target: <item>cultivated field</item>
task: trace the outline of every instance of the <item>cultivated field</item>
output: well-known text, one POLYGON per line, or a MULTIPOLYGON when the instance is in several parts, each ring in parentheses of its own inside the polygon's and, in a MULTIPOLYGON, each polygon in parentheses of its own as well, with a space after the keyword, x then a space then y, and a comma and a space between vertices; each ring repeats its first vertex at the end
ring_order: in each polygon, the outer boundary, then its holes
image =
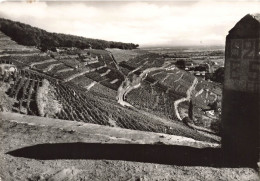
POLYGON ((140 111, 146 114, 156 115, 161 117, 171 123, 177 122, 182 124, 182 119, 188 116, 188 105, 189 100, 178 102, 188 96, 187 91, 191 92, 189 96, 194 105, 194 110, 195 124, 212 130, 211 122, 214 122, 214 131, 218 131, 218 127, 219 123, 215 124, 219 118, 218 114, 213 118, 204 113, 202 109, 209 109, 208 105, 221 100, 221 88, 217 85, 199 79, 193 89, 189 90, 194 82, 196 78, 192 75, 175 67, 174 63, 165 58, 163 54, 151 53, 141 50, 117 50, 113 51, 89 49, 84 50, 72 49, 65 49, 59 52, 35 53, 36 49, 24 48, 9 39, 4 34, 0 34, 8 45, 20 48, 20 53, 15 52, 1 55, 1 60, 11 62, 16 65, 19 69, 26 69, 13 79, 11 86, 12 89, 8 90, 8 95, 12 98, 16 99, 19 103, 14 104, 12 111, 33 115, 37 115, 37 110, 32 110, 37 104, 34 99, 41 84, 44 79, 48 80, 53 90, 56 90, 49 96, 54 98, 60 103, 59 113, 51 113, 45 115, 51 115, 56 118, 89 122, 98 124, 111 125, 111 119, 113 124, 124 128, 160 132, 169 132, 169 129, 162 125, 155 125, 160 123, 154 119, 148 123, 145 116, 140 111), (114 57, 113 52, 122 53, 122 55, 126 53, 135 55, 126 61, 122 61, 118 64, 114 57), (120 99, 126 102, 138 109, 132 110, 120 107, 120 99), (92 95, 105 102, 99 103, 94 99, 93 104, 89 99, 93 99, 92 95), (83 92, 78 97, 75 88, 83 92), (207 124, 203 124, 205 120, 207 120, 207 124), (97 107, 103 107, 101 110, 97 107), (127 112, 125 115, 121 112, 127 112), (118 111, 114 107, 118 107, 118 111))
POLYGON ((119 64, 125 74, 131 82, 133 89, 124 95, 127 101, 132 105, 146 111, 174 120, 181 120, 188 116, 189 101, 192 100, 195 118, 194 122, 198 125, 208 129, 213 129, 214 132, 219 132, 219 127, 218 129, 220 115, 218 111, 216 111, 214 116, 210 116, 204 111, 212 108, 210 107, 213 103, 218 105, 219 109, 222 95, 221 85, 198 78, 187 72, 176 67, 173 62, 166 59, 161 55, 153 53, 139 56, 126 62, 122 62, 119 64), (178 101, 186 97, 189 90, 190 92, 190 98, 178 105, 178 101), (142 78, 141 75, 147 70, 150 70, 142 78), (191 91, 190 89, 195 81, 197 81, 191 91), (141 79, 141 81, 137 80, 141 79))

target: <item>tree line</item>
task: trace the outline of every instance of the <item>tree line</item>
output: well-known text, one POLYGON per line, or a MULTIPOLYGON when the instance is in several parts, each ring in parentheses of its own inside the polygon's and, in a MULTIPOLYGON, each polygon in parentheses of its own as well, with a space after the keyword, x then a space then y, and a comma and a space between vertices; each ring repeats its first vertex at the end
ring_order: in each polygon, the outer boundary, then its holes
POLYGON ((138 47, 138 44, 109 41, 87 38, 79 36, 70 35, 58 33, 51 33, 39 28, 33 27, 29 25, 22 23, 1 18, 0 19, 0 30, 5 34, 10 37, 15 41, 20 44, 28 46, 34 46, 39 47, 42 51, 50 50, 54 49, 58 47, 76 47, 82 49, 90 48, 97 49, 115 48, 124 49, 134 49, 138 47))

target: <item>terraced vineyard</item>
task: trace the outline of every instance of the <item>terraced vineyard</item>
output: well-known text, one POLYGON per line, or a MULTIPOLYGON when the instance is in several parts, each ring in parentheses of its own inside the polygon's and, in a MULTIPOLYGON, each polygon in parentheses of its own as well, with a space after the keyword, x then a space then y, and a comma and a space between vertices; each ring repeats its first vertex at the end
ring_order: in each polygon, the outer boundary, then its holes
POLYGON ((128 50, 124 50, 113 48, 114 49, 110 48, 109 49, 105 49, 112 53, 113 56, 117 63, 119 63, 123 61, 127 61, 136 57, 137 56, 149 53, 146 51, 144 51, 140 49, 128 50))
POLYGON ((182 97, 172 93, 168 93, 170 92, 166 90, 166 91, 158 85, 151 85, 147 82, 146 81, 142 83, 142 86, 132 91, 127 95, 126 100, 137 108, 146 110, 159 115, 162 116, 166 116, 166 117, 171 119, 176 120, 176 118, 174 114, 174 110, 173 105, 174 101, 182 97))
POLYGON ((141 81, 139 87, 138 85, 125 96, 126 101, 139 109, 153 113, 173 120, 177 120, 176 115, 178 111, 183 117, 188 116, 188 112, 189 104, 187 100, 178 105, 178 107, 174 107, 175 102, 187 96, 187 92, 191 87, 195 79, 199 79, 191 93, 191 100, 194 106, 195 114, 197 116, 196 121, 197 119, 200 125, 207 116, 200 116, 204 114, 203 110, 209 109, 209 105, 221 101, 221 87, 214 83, 209 82, 199 78, 195 78, 191 73, 179 69, 171 62, 167 61, 159 55, 151 54, 144 54, 146 55, 139 56, 127 62, 121 62, 120 65, 125 73, 131 80, 135 79, 137 80, 140 75, 147 70, 152 70, 147 73, 144 80, 141 81), (159 68, 164 66, 166 68, 159 68))
POLYGON ((69 51, 55 54, 42 53, 38 50, 33 48, 29 48, 19 45, 8 37, 2 33, 0 35, 0 42, 3 43, 3 42, 11 46, 2 47, 4 53, 0 56, 2 61, 8 61, 12 62, 20 69, 29 68, 36 71, 64 81, 69 83, 78 85, 87 91, 96 92, 112 99, 116 100, 117 90, 121 84, 124 79, 123 75, 118 69, 117 64, 110 53, 104 50, 78 50, 77 54, 73 54, 69 51), (87 60, 83 56, 87 54, 91 59, 86 61, 87 60), (12 51, 8 50, 13 47, 12 51), (6 55, 6 51, 10 52, 6 55), (104 91, 100 90, 104 88, 104 91))
MULTIPOLYGON (((58 80, 50 78, 46 76, 30 70, 23 70, 18 72, 15 76, 6 78, 2 76, 0 81, 11 84, 6 94, 17 101, 13 104, 12 111, 24 114, 40 116, 46 116, 56 118, 103 125, 114 126, 130 129, 166 133, 170 134, 185 135, 189 135, 189 137, 197 137, 194 133, 190 132, 186 133, 183 126, 177 125, 180 129, 172 129, 171 126, 159 121, 155 118, 147 118, 147 116, 130 109, 121 107, 120 105, 115 105, 115 102, 109 102, 105 99, 101 99, 91 92, 85 93, 79 89, 75 89, 69 84, 65 84, 58 80), (41 97, 45 102, 47 98, 49 103, 54 100, 58 102, 62 107, 55 114, 49 115, 45 113, 41 114, 40 106, 42 102, 41 97), (45 87, 44 82, 49 82, 49 86, 48 90, 52 90, 53 97, 49 97, 49 93, 45 94, 45 98, 39 95, 43 92, 39 90, 45 87)), ((199 136, 199 139, 207 139, 199 136)))
POLYGON ((165 63, 164 59, 161 58, 163 57, 158 54, 149 53, 149 54, 140 55, 134 58, 129 61, 125 62, 124 61, 119 64, 120 65, 124 67, 129 69, 130 67, 135 68, 139 68, 138 71, 142 71, 149 68, 156 67, 161 67, 165 63))
POLYGON ((14 98, 16 101, 13 106, 12 109, 13 112, 16 112, 30 115, 34 115, 39 116, 38 108, 36 98, 38 89, 42 86, 42 77, 37 74, 32 74, 27 71, 21 71, 20 73, 15 75, 16 76, 6 78, 5 76, 2 76, 1 79, 3 82, 7 82, 10 83, 10 87, 8 91, 6 93, 9 97, 14 98))
MULTIPOLYGON (((162 132, 172 134, 176 131, 169 129, 170 125, 168 123, 177 121, 176 112, 175 101, 185 97, 194 80, 194 76, 173 66, 171 62, 165 60, 161 55, 152 53, 142 54, 126 62, 122 62, 118 65, 111 53, 105 50, 66 50, 59 53, 51 52, 44 53, 35 51, 35 49, 25 48, 26 52, 23 52, 23 46, 19 46, 3 34, 0 34, 10 45, 19 47, 20 54, 16 51, 6 54, 2 54, 0 58, 3 61, 13 62, 21 71, 18 76, 11 80, 6 80, 12 85, 10 90, 6 93, 18 102, 13 105, 12 111, 25 114, 47 116, 62 119, 81 121, 98 124, 117 126, 125 128, 149 131, 162 132), (131 109, 123 107, 116 102, 118 98, 120 86, 126 83, 125 80, 135 81, 140 78, 140 85, 135 85, 136 87, 128 92, 123 99, 133 105, 135 109, 131 109), (37 106, 37 93, 46 87, 46 83, 42 84, 43 80, 48 80, 48 85, 51 89, 46 97, 50 96, 46 103, 51 99, 55 100, 54 109, 57 112, 51 112, 51 108, 48 107, 35 109, 37 106), (163 121, 158 121, 155 114, 166 120, 167 124, 163 121), (44 109, 48 109, 49 113, 44 113, 44 109), (152 115, 147 117, 146 113, 152 115)), ((207 85, 204 81, 199 81, 192 94, 192 98, 198 108, 204 108, 215 99, 209 91, 204 90, 207 85)), ((188 106, 187 101, 178 106, 179 112, 182 108, 187 110, 188 106)))

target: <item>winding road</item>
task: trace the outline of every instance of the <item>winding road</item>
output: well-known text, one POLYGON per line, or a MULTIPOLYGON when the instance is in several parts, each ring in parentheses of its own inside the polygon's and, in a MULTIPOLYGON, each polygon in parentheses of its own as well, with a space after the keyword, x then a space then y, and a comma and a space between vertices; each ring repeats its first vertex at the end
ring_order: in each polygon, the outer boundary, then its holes
POLYGON ((178 110, 178 108, 179 104, 186 101, 190 101, 192 92, 195 88, 198 82, 198 79, 195 77, 192 84, 189 89, 188 89, 186 93, 186 97, 179 99, 174 102, 174 108, 176 117, 181 121, 182 119, 180 114, 178 110))
POLYGON ((130 80, 130 76, 137 70, 141 69, 147 62, 147 60, 144 64, 130 72, 129 73, 118 89, 118 93, 117 97, 118 103, 122 105, 123 106, 133 107, 132 105, 125 101, 125 98, 128 93, 134 89, 136 89, 141 86, 141 82, 146 78, 149 73, 158 70, 166 70, 166 67, 171 63, 166 61, 162 67, 154 67, 145 69, 138 77, 133 77, 132 81, 130 80))

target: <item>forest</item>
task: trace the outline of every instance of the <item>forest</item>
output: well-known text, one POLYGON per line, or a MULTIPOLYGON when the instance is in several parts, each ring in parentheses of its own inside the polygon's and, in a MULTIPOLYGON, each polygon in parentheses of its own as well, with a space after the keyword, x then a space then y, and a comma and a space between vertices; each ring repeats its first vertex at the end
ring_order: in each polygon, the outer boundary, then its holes
POLYGON ((44 51, 49 50, 54 50, 58 47, 76 47, 82 49, 90 48, 97 49, 115 48, 124 49, 134 49, 138 47, 138 44, 109 41, 87 38, 79 36, 48 32, 42 29, 38 28, 22 23, 1 18, 0 19, 0 30, 5 34, 10 37, 19 44, 27 46, 35 46, 44 51))

